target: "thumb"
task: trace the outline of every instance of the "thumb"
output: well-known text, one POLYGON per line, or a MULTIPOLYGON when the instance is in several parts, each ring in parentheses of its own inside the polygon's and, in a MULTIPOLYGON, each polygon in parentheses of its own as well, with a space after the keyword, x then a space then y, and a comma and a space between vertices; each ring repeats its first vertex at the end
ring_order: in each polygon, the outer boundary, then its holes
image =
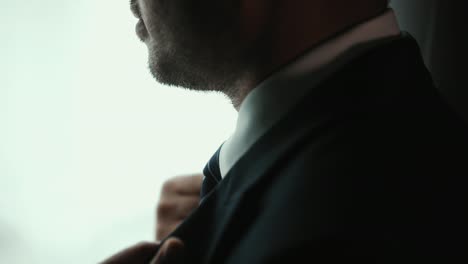
POLYGON ((181 240, 177 238, 173 237, 169 238, 165 241, 164 242, 155 258, 152 260, 151 264, 175 264, 184 263, 185 256, 184 255, 184 244, 181 240))

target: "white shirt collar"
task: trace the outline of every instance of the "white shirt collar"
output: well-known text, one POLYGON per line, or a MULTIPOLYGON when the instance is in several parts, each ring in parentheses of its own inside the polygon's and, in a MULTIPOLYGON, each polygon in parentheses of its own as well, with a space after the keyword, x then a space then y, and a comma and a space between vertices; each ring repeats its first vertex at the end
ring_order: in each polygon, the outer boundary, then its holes
POLYGON ((219 163, 222 177, 224 177, 241 156, 264 134, 291 109, 304 94, 318 84, 321 80, 320 76, 317 76, 316 83, 312 83, 306 87, 294 87, 294 90, 287 89, 283 86, 271 84, 286 81, 305 74, 312 74, 319 69, 332 62, 344 52, 355 45, 383 38, 400 35, 400 30, 394 13, 391 9, 377 17, 357 26, 309 51, 298 59, 264 81, 248 94, 241 105, 238 116, 237 125, 235 131, 226 141, 222 146, 219 158, 219 163))

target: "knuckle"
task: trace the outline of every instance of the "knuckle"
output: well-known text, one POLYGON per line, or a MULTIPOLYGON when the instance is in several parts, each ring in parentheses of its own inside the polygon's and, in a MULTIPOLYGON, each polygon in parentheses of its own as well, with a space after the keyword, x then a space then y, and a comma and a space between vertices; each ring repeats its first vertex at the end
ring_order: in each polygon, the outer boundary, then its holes
POLYGON ((153 251, 157 245, 153 244, 155 243, 146 242, 142 241, 135 244, 132 248, 133 252, 140 254, 142 254, 145 252, 153 251))
POLYGON ((166 237, 178 227, 182 221, 178 220, 180 221, 173 221, 166 223, 162 224, 158 224, 156 228, 156 238, 157 240, 161 240, 166 237))
POLYGON ((156 236, 157 240, 160 240, 165 237, 167 233, 166 228, 165 226, 159 225, 158 225, 156 229, 156 236))
POLYGON ((152 244, 148 242, 144 241, 139 241, 141 242, 137 242, 133 247, 135 248, 144 249, 152 246, 152 244))
POLYGON ((158 204, 156 208, 156 212, 158 216, 158 218, 162 216, 166 216, 174 212, 177 206, 175 203, 167 199, 165 200, 161 200, 158 204))
POLYGON ((171 193, 176 192, 177 188, 177 184, 178 185, 175 179, 170 179, 166 181, 165 181, 162 186, 162 193, 171 193))

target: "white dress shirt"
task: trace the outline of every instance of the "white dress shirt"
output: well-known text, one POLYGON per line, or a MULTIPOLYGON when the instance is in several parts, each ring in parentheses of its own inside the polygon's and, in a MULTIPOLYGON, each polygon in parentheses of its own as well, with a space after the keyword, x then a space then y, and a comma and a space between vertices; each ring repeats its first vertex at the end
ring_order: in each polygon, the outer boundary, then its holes
POLYGON ((287 83, 287 81, 306 74, 313 75, 320 69, 331 64, 345 52, 356 45, 384 38, 401 35, 394 11, 390 9, 383 14, 359 25, 337 36, 314 48, 279 71, 265 80, 249 93, 240 106, 236 128, 233 134, 226 140, 221 149, 219 160, 221 174, 223 178, 239 159, 248 149, 292 108, 302 96, 315 87, 326 77, 318 73, 315 82, 303 87, 288 87, 277 83, 287 83))

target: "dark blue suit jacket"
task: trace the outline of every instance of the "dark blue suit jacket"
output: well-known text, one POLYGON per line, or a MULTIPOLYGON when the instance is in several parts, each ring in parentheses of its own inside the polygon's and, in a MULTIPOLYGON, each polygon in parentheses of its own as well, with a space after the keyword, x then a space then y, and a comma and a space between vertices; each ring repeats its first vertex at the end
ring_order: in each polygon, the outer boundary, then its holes
MULTIPOLYGON (((468 127, 450 108, 434 86, 430 75, 423 63, 418 46, 409 35, 395 40, 387 41, 367 51, 347 64, 311 92, 249 150, 235 165, 216 189, 173 234, 185 241, 190 263, 239 264, 280 263, 333 263, 338 260, 370 260, 374 263, 409 260, 466 258, 468 235, 468 220, 465 213, 468 207, 468 127), (306 261, 299 261, 302 256, 307 256, 306 261)), ((307 85, 307 75, 298 83, 292 83, 284 89, 294 89, 295 85, 307 85)))

